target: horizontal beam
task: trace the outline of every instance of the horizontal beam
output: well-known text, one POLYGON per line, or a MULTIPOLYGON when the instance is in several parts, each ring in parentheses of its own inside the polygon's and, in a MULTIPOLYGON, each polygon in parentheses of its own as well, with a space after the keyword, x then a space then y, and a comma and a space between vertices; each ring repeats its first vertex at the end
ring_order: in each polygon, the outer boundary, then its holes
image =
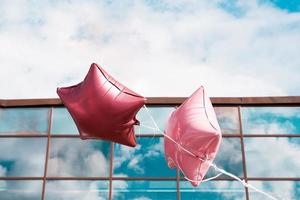
MULTIPOLYGON (((300 96, 282 96, 278 97, 211 97, 212 104, 217 106, 220 105, 228 106, 233 105, 263 105, 300 105, 300 96)), ((46 99, 0 99, 0 107, 6 107, 39 106, 59 106, 63 105, 62 101, 58 98, 48 98, 46 99)), ((187 97, 148 97, 146 103, 148 105, 178 105, 182 103, 187 97)))

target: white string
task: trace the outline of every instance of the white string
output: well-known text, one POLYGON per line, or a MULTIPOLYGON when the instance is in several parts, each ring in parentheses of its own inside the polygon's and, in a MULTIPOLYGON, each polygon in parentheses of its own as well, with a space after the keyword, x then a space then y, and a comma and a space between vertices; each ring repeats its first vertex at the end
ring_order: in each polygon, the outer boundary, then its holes
MULTIPOLYGON (((169 139, 176 144, 183 150, 189 154, 199 159, 204 162, 207 161, 208 161, 209 166, 213 167, 215 170, 221 172, 217 176, 209 178, 205 181, 213 180, 212 179, 216 178, 222 174, 224 174, 238 181, 244 185, 244 187, 250 188, 255 191, 264 195, 274 200, 278 200, 278 199, 267 193, 257 188, 250 184, 246 183, 246 182, 235 175, 226 171, 225 170, 218 167, 213 163, 212 162, 199 157, 178 143, 169 136, 162 131, 158 126, 156 122, 150 113, 150 112, 146 106, 144 104, 144 107, 151 120, 155 126, 157 130, 167 138, 169 139)), ((197 182, 198 181, 188 179, 185 177, 188 180, 193 182, 197 182)), ((181 168, 180 170, 182 171, 181 168)))
MULTIPOLYGON (((202 180, 201 182, 205 182, 210 181, 214 179, 215 179, 221 175, 222 175, 222 173, 218 173, 218 174, 212 177, 202 180)), ((191 181, 190 179, 189 181, 191 181)), ((186 177, 185 176, 185 178, 186 178, 186 177)))
POLYGON ((157 128, 151 127, 146 125, 140 124, 140 126, 153 130, 157 131, 157 128))

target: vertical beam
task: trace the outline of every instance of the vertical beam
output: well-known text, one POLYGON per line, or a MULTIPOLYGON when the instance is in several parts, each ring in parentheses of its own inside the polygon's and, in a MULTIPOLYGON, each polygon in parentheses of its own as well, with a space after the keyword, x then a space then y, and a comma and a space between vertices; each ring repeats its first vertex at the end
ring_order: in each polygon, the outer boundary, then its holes
POLYGON ((109 200, 112 200, 112 184, 113 168, 113 163, 114 155, 113 157, 114 151, 114 144, 115 143, 111 142, 110 151, 110 162, 109 177, 109 200))
MULTIPOLYGON (((247 184, 248 181, 247 172, 246 163, 245 150, 244 146, 243 133, 243 129, 241 115, 241 106, 238 106, 238 114, 239 120, 240 136, 241 147, 242 153, 243 169, 244 175, 244 179, 247 184)), ((245 187, 246 196, 246 200, 249 200, 249 192, 248 188, 245 187)))
POLYGON ((46 199, 45 198, 45 191, 46 179, 47 173, 48 161, 49 147, 50 139, 52 124, 52 114, 53 108, 51 107, 49 111, 48 119, 48 123, 47 138, 47 143, 46 150, 44 171, 43 179, 42 194, 42 200, 46 199))
POLYGON ((176 176, 177 190, 177 199, 180 200, 180 170, 179 172, 178 168, 176 168, 176 176))

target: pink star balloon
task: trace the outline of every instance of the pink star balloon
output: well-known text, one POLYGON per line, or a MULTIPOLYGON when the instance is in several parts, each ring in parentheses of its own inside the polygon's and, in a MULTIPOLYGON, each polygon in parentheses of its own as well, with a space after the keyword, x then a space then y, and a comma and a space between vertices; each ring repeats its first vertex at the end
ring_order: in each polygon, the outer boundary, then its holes
POLYGON ((112 77, 99 66, 97 64, 93 63, 84 81, 76 85, 68 87, 58 88, 57 93, 70 113, 78 128, 81 139, 100 139, 107 140, 134 147, 136 144, 136 140, 133 125, 138 125, 139 123, 135 116, 139 110, 145 103, 146 99, 138 94, 132 91, 120 83, 112 77))
POLYGON ((191 182, 193 186, 198 186, 204 177, 210 167, 209 162, 213 161, 218 151, 222 136, 220 128, 212 105, 210 99, 206 94, 203 87, 201 87, 196 91, 179 107, 172 113, 168 121, 165 131, 166 135, 172 138, 172 140, 165 136, 164 142, 165 152, 165 156, 169 167, 171 168, 178 167, 189 181, 191 182))

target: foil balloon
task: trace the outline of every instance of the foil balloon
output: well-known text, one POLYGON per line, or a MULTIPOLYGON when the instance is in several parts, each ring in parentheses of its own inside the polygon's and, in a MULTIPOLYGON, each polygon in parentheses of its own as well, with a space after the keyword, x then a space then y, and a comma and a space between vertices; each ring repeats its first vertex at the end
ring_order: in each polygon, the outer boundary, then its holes
POLYGON ((107 140, 133 147, 136 146, 136 140, 134 132, 134 126, 139 124, 136 115, 139 110, 145 103, 146 99, 142 96, 132 91, 120 83, 112 77, 99 66, 93 62, 88 73, 83 81, 76 85, 68 87, 57 88, 57 93, 74 120, 82 139, 100 139, 107 140))
POLYGON ((164 139, 165 155, 167 163, 170 168, 176 167, 181 170, 187 180, 191 182, 193 186, 198 186, 204 177, 210 167, 209 162, 213 161, 218 151, 222 136, 221 137, 221 132, 214 110, 209 97, 207 96, 203 87, 201 87, 192 94, 189 98, 185 100, 183 104, 176 109, 171 115, 166 126, 165 133, 166 135, 164 139))

